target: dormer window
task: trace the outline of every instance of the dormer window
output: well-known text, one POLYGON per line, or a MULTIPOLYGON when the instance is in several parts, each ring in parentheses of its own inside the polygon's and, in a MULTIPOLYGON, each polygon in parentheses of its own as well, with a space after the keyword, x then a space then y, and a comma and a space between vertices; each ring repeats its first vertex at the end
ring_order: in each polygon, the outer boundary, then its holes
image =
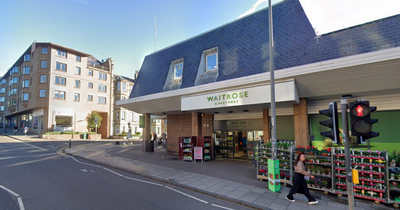
POLYGON ((183 63, 178 63, 180 64, 176 64, 174 67, 174 79, 177 79, 182 77, 183 63))
POLYGON ((211 70, 215 70, 218 69, 218 66, 217 53, 213 53, 215 54, 207 55, 206 60, 207 71, 211 70))
POLYGON ((167 77, 164 86, 164 91, 179 89, 182 83, 183 69, 184 60, 185 59, 181 58, 171 62, 167 77))

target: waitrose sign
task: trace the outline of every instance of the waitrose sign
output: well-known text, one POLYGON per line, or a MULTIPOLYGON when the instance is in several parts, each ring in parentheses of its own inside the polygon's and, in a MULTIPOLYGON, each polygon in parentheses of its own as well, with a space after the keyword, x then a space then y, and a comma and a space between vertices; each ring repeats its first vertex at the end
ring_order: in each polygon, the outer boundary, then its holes
MULTIPOLYGON (((181 111, 197 110, 217 108, 248 105, 270 103, 270 85, 265 85, 263 86, 251 87, 247 88, 234 90, 230 91, 211 93, 208 94, 184 97, 181 98, 181 111)), ((295 90, 294 81, 285 82, 276 84, 276 102, 293 101, 298 101, 298 97, 295 90)))

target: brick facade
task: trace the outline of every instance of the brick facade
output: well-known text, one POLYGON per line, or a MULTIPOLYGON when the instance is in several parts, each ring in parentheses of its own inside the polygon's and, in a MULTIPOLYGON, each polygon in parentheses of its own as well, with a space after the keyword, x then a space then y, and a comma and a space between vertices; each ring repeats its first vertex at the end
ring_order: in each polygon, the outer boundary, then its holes
POLYGON ((269 109, 263 109, 263 132, 264 138, 263 136, 264 142, 270 141, 268 140, 271 139, 270 125, 271 119, 269 115, 269 109))
POLYGON ((190 113, 186 114, 167 115, 167 131, 168 137, 167 150, 175 152, 179 152, 179 148, 178 145, 179 141, 179 137, 184 136, 192 136, 192 115, 193 114, 190 113))

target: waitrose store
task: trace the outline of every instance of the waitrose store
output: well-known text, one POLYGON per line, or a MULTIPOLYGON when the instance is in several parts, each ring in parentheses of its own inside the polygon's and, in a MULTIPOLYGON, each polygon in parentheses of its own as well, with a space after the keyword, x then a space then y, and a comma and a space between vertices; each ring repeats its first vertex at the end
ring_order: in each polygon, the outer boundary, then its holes
MULTIPOLYGON (((168 150, 178 152, 179 137, 200 136, 212 136, 216 157, 230 157, 249 158, 249 150, 245 151, 242 139, 246 136, 248 146, 253 141, 270 139, 270 84, 268 40, 268 10, 264 9, 258 12, 153 53, 145 57, 136 82, 133 88, 129 99, 116 102, 123 107, 145 115, 144 140, 150 139, 150 119, 155 118, 167 118, 168 150)), ((297 145, 308 146, 311 140, 321 141, 325 138, 319 135, 319 131, 326 131, 318 122, 327 118, 318 114, 319 110, 327 108, 330 102, 340 100, 341 95, 351 95, 348 101, 366 98, 373 107, 378 106, 378 111, 371 116, 380 122, 374 125, 374 130, 380 132, 380 136, 372 140, 371 144, 377 146, 386 145, 390 148, 399 147, 400 132, 398 120, 400 116, 400 24, 400 15, 389 17, 327 34, 317 36, 302 7, 298 0, 289 0, 274 5, 274 42, 275 48, 274 55, 277 119, 277 138, 294 140, 297 145)))

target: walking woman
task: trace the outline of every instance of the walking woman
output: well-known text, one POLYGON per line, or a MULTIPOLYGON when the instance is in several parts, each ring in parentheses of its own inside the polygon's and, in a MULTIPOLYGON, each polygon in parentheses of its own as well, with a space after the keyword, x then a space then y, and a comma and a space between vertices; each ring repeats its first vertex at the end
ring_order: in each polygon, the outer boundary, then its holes
POLYGON ((287 200, 291 202, 295 202, 293 195, 296 193, 301 193, 305 195, 308 198, 309 204, 317 204, 318 202, 316 199, 311 196, 309 190, 305 181, 304 176, 309 176, 307 177, 315 178, 315 177, 306 171, 304 163, 305 159, 305 155, 303 154, 299 154, 296 159, 295 164, 295 169, 293 185, 289 193, 286 197, 287 200))

